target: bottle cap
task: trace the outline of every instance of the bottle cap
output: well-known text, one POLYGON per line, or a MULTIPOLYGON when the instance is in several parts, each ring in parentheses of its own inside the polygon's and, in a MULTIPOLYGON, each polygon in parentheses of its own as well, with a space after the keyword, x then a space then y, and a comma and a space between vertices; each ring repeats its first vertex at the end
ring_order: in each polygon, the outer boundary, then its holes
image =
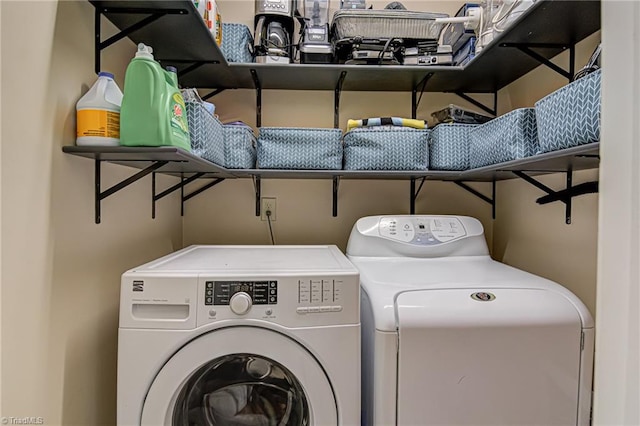
POLYGON ((153 51, 152 47, 148 46, 143 43, 139 43, 138 46, 138 50, 135 55, 136 58, 143 57, 143 58, 154 59, 153 54, 152 56, 153 51))
POLYGON ((99 71, 98 77, 107 77, 113 79, 114 79, 114 75, 111 73, 103 71, 101 71, 100 73, 99 71))

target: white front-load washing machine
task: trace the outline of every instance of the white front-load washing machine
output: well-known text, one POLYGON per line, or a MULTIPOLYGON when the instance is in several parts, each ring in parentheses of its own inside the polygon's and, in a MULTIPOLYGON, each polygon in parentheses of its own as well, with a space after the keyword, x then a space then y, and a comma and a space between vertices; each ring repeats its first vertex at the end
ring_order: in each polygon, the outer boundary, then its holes
POLYGON ((335 246, 192 246, 126 272, 122 275, 118 354, 117 421, 119 425, 230 425, 293 425, 360 425, 360 343, 359 280, 357 270, 335 246))
POLYGON ((587 309, 575 295, 559 284, 491 260, 480 222, 473 218, 457 216, 377 216, 358 219, 350 236, 346 255, 360 271, 362 290, 361 294, 363 373, 363 425, 588 425, 590 421, 591 391, 594 341, 594 323, 587 309))

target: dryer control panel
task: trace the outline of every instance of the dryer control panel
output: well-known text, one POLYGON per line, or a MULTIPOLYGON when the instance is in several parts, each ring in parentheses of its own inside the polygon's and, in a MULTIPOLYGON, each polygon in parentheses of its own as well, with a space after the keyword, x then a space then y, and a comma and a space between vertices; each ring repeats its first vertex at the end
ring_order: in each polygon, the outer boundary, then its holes
POLYGON ((452 256, 489 255, 482 225, 477 219, 465 216, 437 215, 390 215, 388 216, 370 216, 359 219, 352 229, 347 247, 347 255, 351 257, 399 257, 432 258, 452 256))
POLYGON ((448 242, 465 237, 467 233, 464 226, 459 218, 455 217, 384 217, 380 219, 379 226, 380 236, 402 242, 420 245, 436 245, 441 243, 448 242))

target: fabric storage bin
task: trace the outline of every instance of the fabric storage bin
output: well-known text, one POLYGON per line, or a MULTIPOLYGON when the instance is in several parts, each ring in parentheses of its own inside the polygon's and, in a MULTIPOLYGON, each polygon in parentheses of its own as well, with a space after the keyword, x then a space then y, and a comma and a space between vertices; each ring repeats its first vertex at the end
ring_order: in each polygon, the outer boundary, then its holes
POLYGON ((447 123, 438 125, 432 129, 429 139, 429 168, 433 170, 455 170, 457 171, 468 170, 470 166, 469 158, 470 144, 469 132, 478 125, 468 124, 447 123))
POLYGON ((245 63, 250 62, 254 62, 253 47, 253 38, 250 30, 245 24, 227 23, 222 23, 222 39, 221 50, 225 58, 228 62, 245 63))
POLYGON ((223 126, 218 119, 211 114, 206 108, 202 102, 194 101, 185 101, 191 142, 192 153, 216 164, 224 166, 225 162, 224 151, 224 143, 223 126))
POLYGON ((240 125, 223 125, 225 155, 225 168, 242 169, 250 169, 255 168, 256 160, 256 139, 251 128, 240 125))
POLYGON ((341 138, 342 134, 341 129, 302 128, 263 127, 259 131, 257 143, 257 168, 269 169, 341 169, 342 157, 342 151, 341 138))
POLYGON ((344 170, 426 170, 428 166, 428 141, 430 130, 388 126, 388 127, 355 128, 344 135, 344 170))
POLYGON ((470 154, 469 159, 471 168, 475 168, 528 157, 535 154, 538 150, 538 142, 535 112, 534 108, 523 108, 515 110, 476 127, 470 131, 470 154))
POLYGON ((563 87, 540 100, 535 105, 540 151, 547 152, 599 141, 600 137, 601 74, 600 69, 563 87))

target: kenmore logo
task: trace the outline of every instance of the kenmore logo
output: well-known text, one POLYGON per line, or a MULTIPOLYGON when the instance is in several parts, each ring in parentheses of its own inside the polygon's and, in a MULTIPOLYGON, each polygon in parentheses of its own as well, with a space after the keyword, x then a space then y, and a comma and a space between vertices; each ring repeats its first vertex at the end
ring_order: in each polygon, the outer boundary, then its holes
POLYGON ((144 281, 140 281, 142 280, 138 281, 133 281, 133 291, 136 292, 142 292, 143 290, 144 285, 144 281))

